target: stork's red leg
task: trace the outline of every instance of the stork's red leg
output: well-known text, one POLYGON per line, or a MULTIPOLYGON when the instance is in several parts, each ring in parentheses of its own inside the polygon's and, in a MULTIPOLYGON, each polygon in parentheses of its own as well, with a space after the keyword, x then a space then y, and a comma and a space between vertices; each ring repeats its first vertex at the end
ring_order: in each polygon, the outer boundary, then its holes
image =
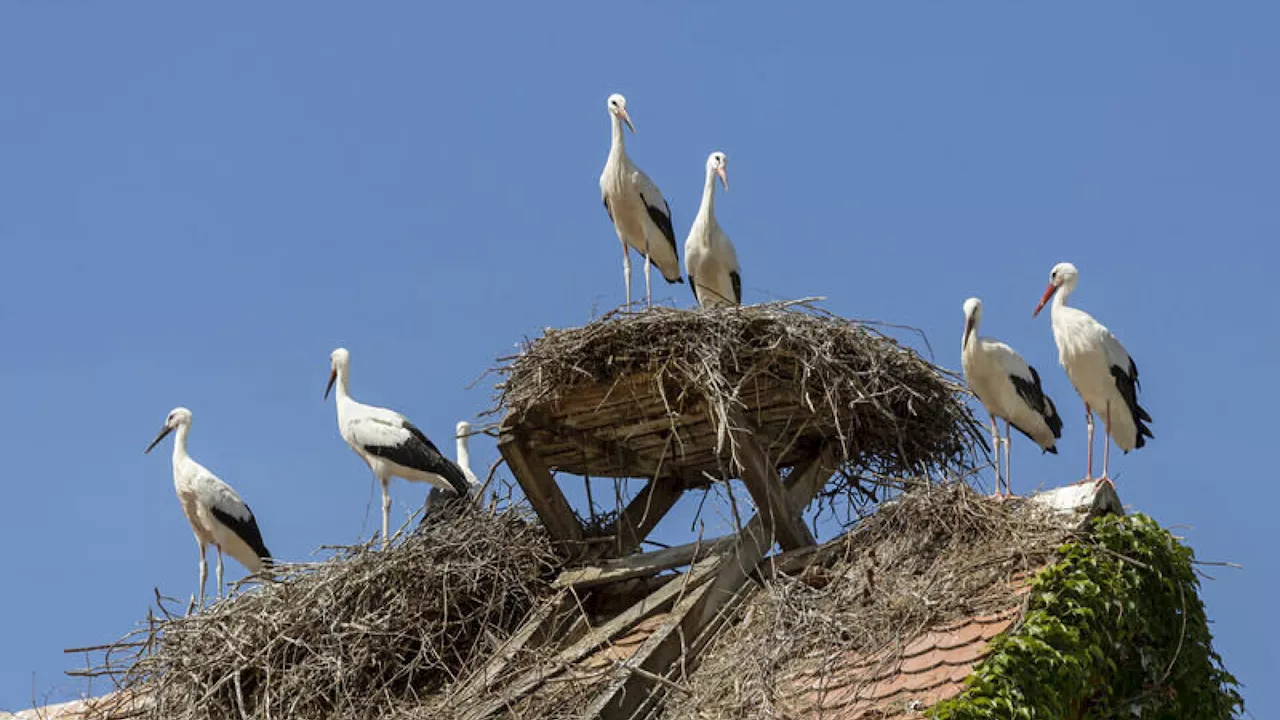
POLYGON ((1005 490, 1007 495, 1012 496, 1011 485, 1011 461, 1010 454, 1011 440, 1010 423, 1006 418, 1005 429, 1005 451, 1004 474, 1005 490))
POLYGON ((989 412, 991 419, 991 427, 993 447, 994 454, 993 459, 995 474, 995 491, 993 496, 997 497, 1001 496, 1000 448, 1000 437, 998 431, 997 419, 994 414, 989 412))
POLYGON ((1093 437, 1094 431, 1094 422, 1091 408, 1087 402, 1085 403, 1086 411, 1087 432, 1088 444, 1088 453, 1087 470, 1085 478, 1074 484, 1082 484, 1092 480, 1093 437))
POLYGON ((1110 433, 1111 422, 1110 413, 1110 404, 1108 401, 1105 413, 1104 440, 1104 471, 1100 478, 1097 480, 1095 485, 1099 485, 1105 483, 1112 486, 1113 491, 1115 488, 1114 484, 1109 477, 1109 451, 1111 438, 1110 433))

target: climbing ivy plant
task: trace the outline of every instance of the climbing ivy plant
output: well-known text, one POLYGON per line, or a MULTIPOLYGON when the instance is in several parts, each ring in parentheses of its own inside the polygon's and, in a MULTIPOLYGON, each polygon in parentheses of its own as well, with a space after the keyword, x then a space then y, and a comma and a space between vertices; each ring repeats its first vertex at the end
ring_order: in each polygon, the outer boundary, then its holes
POLYGON ((993 639, 988 656, 975 668, 964 693, 929 710, 936 720, 1003 718, 1093 720, 1120 718, 1203 720, 1230 718, 1244 708, 1237 682, 1214 651, 1205 613, 1198 595, 1199 582, 1193 566, 1193 552, 1144 514, 1103 516, 1093 521, 1089 533, 1058 548, 1060 559, 1034 577, 1025 621, 1013 632, 993 639))

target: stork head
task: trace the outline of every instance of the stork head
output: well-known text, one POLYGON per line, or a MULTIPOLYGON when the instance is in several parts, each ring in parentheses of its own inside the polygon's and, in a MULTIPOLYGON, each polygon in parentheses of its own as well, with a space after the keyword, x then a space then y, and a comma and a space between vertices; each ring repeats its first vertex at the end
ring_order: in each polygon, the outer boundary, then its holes
POLYGON ((723 188, 727 193, 727 177, 726 173, 727 161, 726 155, 720 151, 714 151, 708 157, 706 165, 708 174, 713 172, 719 176, 723 188))
POLYGON ((470 423, 464 420, 465 421, 459 421, 456 426, 456 436, 460 439, 466 439, 471 433, 472 427, 470 423))
POLYGON ((982 302, 979 298, 971 297, 964 302, 963 309, 965 320, 965 325, 962 343, 962 348, 967 347, 969 341, 973 333, 975 333, 981 321, 982 309, 982 302))
POLYGON ((622 94, 618 93, 611 94, 607 101, 607 106, 610 113, 614 116, 625 122, 632 132, 636 132, 633 124, 626 109, 626 99, 622 94))
POLYGON ((1075 287, 1078 277, 1078 272, 1075 266, 1068 262, 1056 264, 1051 272, 1049 284, 1044 293, 1039 303, 1033 312, 1033 317, 1037 316, 1055 293, 1061 290, 1065 294, 1069 294, 1075 287))
POLYGON ((191 411, 184 407, 176 407, 169 413, 161 430, 145 450, 144 454, 149 452, 162 440, 170 433, 181 426, 190 426, 192 419, 192 415, 191 411))
POLYGON ((326 399, 340 373, 345 373, 349 366, 350 355, 348 350, 340 347, 332 351, 331 356, 331 370, 324 394, 324 399, 326 399))

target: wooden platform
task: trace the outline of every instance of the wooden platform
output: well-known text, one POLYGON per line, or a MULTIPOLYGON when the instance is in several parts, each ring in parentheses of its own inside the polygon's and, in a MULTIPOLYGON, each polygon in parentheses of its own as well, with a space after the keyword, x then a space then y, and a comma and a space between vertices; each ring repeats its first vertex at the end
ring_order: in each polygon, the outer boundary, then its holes
MULTIPOLYGON (((517 423, 548 468, 583 476, 618 478, 678 477, 688 486, 706 485, 708 476, 717 479, 738 478, 739 472, 725 460, 728 439, 725 428, 734 419, 715 417, 703 399, 653 375, 627 375, 610 384, 586 384, 522 414, 517 423)), ((751 434, 777 467, 791 467, 810 456, 830 435, 828 412, 820 423, 818 413, 795 404, 795 379, 759 376, 744 381, 736 420, 751 434)))

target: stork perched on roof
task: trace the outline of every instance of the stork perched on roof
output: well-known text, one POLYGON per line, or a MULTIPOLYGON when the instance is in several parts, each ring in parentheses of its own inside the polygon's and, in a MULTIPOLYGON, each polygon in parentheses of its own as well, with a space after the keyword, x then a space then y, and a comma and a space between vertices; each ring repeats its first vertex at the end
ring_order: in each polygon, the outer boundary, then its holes
POLYGON ((715 180, 718 175, 727 193, 726 155, 717 151, 710 154, 706 163, 704 190, 700 207, 685 244, 686 273, 696 300, 703 308, 741 305, 741 276, 735 248, 715 218, 714 209, 715 180))
POLYGON ((389 544, 389 517, 390 511, 389 480, 394 476, 412 481, 427 482, 434 486, 465 496, 468 490, 467 477, 457 465, 443 456, 425 434, 397 412, 356 402, 349 394, 349 351, 340 347, 331 353, 331 371, 324 397, 336 386, 337 419, 341 436, 368 465, 380 482, 382 493, 382 547, 389 544))
POLYGON ((190 457, 187 451, 187 440, 192 422, 192 411, 179 406, 169 413, 162 429, 144 452, 148 453, 170 433, 176 431, 172 458, 174 485, 183 510, 193 530, 199 548, 199 605, 203 606, 205 585, 207 580, 206 548, 211 543, 217 550, 216 578, 219 598, 223 590, 223 554, 224 550, 252 572, 260 572, 271 559, 252 511, 233 488, 190 457))
POLYGON ((996 462, 996 495, 1000 496, 1000 444, 1005 446, 1004 476, 1005 490, 1010 492, 1010 425, 1038 444, 1043 451, 1056 454, 1056 439, 1061 438, 1062 422, 1051 399, 1043 391, 1038 372, 1007 344, 978 335, 982 314, 982 300, 970 297, 963 305, 965 320, 961 357, 964 376, 971 389, 991 415, 992 439, 996 462), (997 425, 997 416, 1005 420, 1005 437, 1001 440, 997 425))
MULTIPOLYGON (((471 469, 468 442, 471 431, 471 424, 466 421, 459 421, 456 426, 456 460, 457 464, 464 474, 468 485, 468 497, 479 488, 479 481, 471 469)), ((437 487, 433 487, 428 494, 427 505, 429 510, 446 501, 447 497, 454 496, 453 490, 445 491, 437 487)))
POLYGON ((655 263, 668 283, 683 283, 669 205, 653 181, 634 164, 625 152, 623 122, 635 133, 635 129, 626 109, 626 98, 616 93, 608 98, 607 105, 612 125, 611 145, 609 154, 599 181, 605 210, 613 222, 622 246, 627 305, 631 304, 631 274, 630 247, 645 257, 646 301, 651 308, 652 303, 650 266, 655 263))
MULTIPOLYGON (((1049 284, 1033 314, 1037 315, 1052 297, 1051 323, 1062 366, 1085 404, 1089 445, 1086 477, 1081 482, 1092 480, 1094 412, 1100 412, 1104 419, 1105 433, 1125 452, 1145 446, 1145 439, 1154 437, 1146 424, 1153 419, 1138 403, 1139 380, 1136 364, 1115 336, 1104 326, 1086 313, 1065 303, 1078 282, 1078 270, 1070 263, 1060 263, 1052 269, 1049 284)), ((1109 439, 1104 439, 1104 471, 1098 482, 1109 482, 1109 439)))

